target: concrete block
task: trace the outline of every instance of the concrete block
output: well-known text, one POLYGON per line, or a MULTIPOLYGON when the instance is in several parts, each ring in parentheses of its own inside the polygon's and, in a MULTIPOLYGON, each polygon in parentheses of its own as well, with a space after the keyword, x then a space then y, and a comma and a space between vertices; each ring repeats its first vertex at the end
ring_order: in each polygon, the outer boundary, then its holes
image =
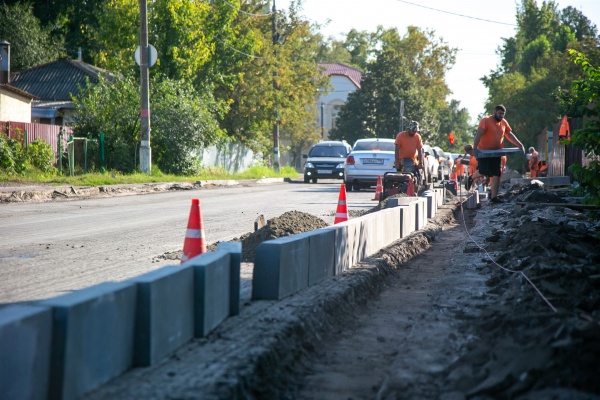
POLYGON ((352 266, 352 262, 351 251, 352 247, 348 238, 348 231, 349 229, 347 225, 340 224, 336 224, 332 226, 319 229, 325 231, 330 231, 334 233, 334 259, 333 274, 336 275, 340 274, 344 271, 350 269, 352 266))
POLYGON ((334 275, 337 275, 353 267, 356 263, 364 258, 367 252, 366 243, 367 238, 362 217, 328 227, 320 229, 323 230, 331 230, 335 232, 334 269, 334 275))
POLYGON ((363 218, 358 218, 342 223, 348 227, 347 231, 347 243, 349 252, 346 254, 347 258, 343 264, 348 267, 343 270, 351 269, 356 263, 361 261, 368 256, 368 246, 369 236, 367 230, 367 224, 363 218))
POLYGON ((148 366, 153 365, 193 338, 194 332, 194 279, 192 266, 168 266, 136 277, 128 280, 137 284, 137 299, 133 366, 148 366))
POLYGON ((322 230, 318 229, 307 233, 309 240, 309 251, 308 282, 308 286, 321 282, 334 275, 335 245, 335 231, 331 230, 322 230))
POLYGON ((427 218, 431 219, 435 217, 438 205, 437 200, 437 198, 439 194, 435 191, 427 191, 423 192, 423 197, 427 200, 426 207, 426 212, 427 218))
POLYGON ((465 205, 466 203, 466 209, 475 209, 478 207, 479 203, 479 196, 478 192, 470 192, 468 196, 464 203, 465 205))
POLYGON ((51 308, 32 305, 13 305, 0 310, 0 399, 22 400, 47 399, 50 370, 51 340, 52 328, 52 312, 51 308))
POLYGON ((422 197, 416 197, 417 204, 415 220, 415 230, 420 230, 426 225, 427 221, 427 200, 422 197))
POLYGON ((376 212, 382 215, 382 225, 383 229, 381 230, 383 237, 379 250, 389 245, 400 238, 401 228, 401 210, 399 207, 387 208, 376 212))
POLYGON ((279 300, 296 292, 308 286, 309 242, 308 236, 293 235, 263 242, 256 249, 252 288, 252 300, 279 300))
POLYGON ((418 203, 415 197, 401 197, 399 198, 394 198, 388 199, 387 207, 399 207, 403 209, 401 213, 401 225, 400 223, 401 230, 400 235, 402 238, 407 236, 411 233, 415 231, 416 226, 417 208, 418 203))
POLYGON ((217 251, 224 251, 229 253, 231 262, 230 269, 230 308, 229 315, 233 316, 239 314, 240 302, 241 260, 242 246, 241 242, 222 242, 217 245, 217 251))
POLYGON ((441 187, 436 189, 435 191, 438 193, 437 200, 438 207, 440 207, 444 205, 447 194, 448 188, 448 187, 445 183, 445 185, 441 187))
POLYGON ((215 251, 205 253, 201 254, 187 261, 183 266, 192 266, 194 271, 194 278, 195 326, 194 333, 196 337, 204 337, 220 324, 229 316, 230 306, 230 286, 231 256, 229 252, 215 251))
POLYGON ((78 398, 129 369, 132 365, 136 295, 136 285, 130 282, 107 282, 40 302, 41 306, 52 307, 53 319, 51 366, 49 391, 51 399, 69 400, 78 398))

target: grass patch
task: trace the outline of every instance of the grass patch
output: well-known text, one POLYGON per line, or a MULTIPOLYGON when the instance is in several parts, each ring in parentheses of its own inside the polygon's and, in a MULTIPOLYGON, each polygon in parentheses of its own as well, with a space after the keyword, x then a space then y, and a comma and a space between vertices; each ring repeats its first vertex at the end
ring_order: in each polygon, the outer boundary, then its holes
POLYGON ((30 183, 46 184, 50 185, 95 186, 117 184, 135 184, 169 182, 194 182, 200 180, 236 180, 270 178, 298 178, 299 174, 291 167, 282 167, 278 174, 274 169, 264 166, 254 166, 240 173, 229 174, 225 169, 212 167, 203 168, 197 176, 181 176, 166 174, 153 167, 153 172, 149 174, 140 173, 124 174, 118 172, 92 173, 82 174, 73 176, 53 174, 43 174, 33 171, 28 171, 22 175, 8 175, 0 172, 0 182, 14 182, 24 184, 30 183))

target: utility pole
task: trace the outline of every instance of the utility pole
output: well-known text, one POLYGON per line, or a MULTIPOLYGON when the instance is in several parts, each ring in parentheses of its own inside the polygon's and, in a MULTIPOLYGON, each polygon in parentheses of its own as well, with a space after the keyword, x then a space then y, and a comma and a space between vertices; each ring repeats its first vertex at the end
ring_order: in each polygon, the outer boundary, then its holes
POLYGON ((147 0, 139 0, 140 12, 140 80, 141 84, 140 93, 141 104, 140 111, 141 127, 139 156, 140 158, 140 172, 151 174, 151 158, 150 135, 151 128, 150 123, 149 83, 149 64, 147 14, 147 0))
POLYGON ((403 125, 404 115, 404 100, 400 100, 399 115, 399 132, 401 132, 404 130, 403 125))
POLYGON ((324 111, 325 107, 322 97, 321 99, 321 105, 320 103, 321 109, 321 119, 320 123, 321 131, 321 138, 324 139, 324 111))
POLYGON ((273 130, 273 135, 274 147, 273 151, 274 157, 274 168, 276 172, 280 173, 280 164, 279 141, 279 121, 278 102, 277 100, 279 88, 277 82, 277 47, 279 44, 279 33, 277 30, 277 22, 276 1, 274 0, 272 10, 273 15, 272 24, 272 39, 274 51, 274 59, 273 82, 273 87, 275 91, 275 112, 274 110, 275 120, 273 130))

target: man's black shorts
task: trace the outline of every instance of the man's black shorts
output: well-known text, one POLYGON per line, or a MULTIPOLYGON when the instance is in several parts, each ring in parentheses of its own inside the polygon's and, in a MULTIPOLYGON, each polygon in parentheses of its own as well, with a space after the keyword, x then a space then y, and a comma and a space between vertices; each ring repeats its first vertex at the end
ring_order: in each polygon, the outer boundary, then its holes
POLYGON ((494 176, 499 177, 501 174, 501 157, 486 157, 482 158, 477 158, 478 164, 477 168, 480 174, 488 177, 492 177, 494 176))

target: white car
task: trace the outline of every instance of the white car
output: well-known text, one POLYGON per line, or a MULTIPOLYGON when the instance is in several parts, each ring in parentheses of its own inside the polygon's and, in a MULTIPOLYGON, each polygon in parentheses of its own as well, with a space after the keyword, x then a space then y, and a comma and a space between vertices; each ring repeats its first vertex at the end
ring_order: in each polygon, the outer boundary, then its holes
POLYGON ((434 146, 433 149, 437 154, 437 158, 440 165, 440 177, 439 175, 440 180, 445 179, 449 179, 449 176, 452 169, 453 160, 450 154, 445 152, 438 146, 434 146))
POLYGON ((433 181, 438 181, 440 176, 440 165, 436 151, 432 147, 428 145, 424 144, 423 146, 424 158, 426 160, 427 176, 428 174, 427 181, 429 183, 433 181))
POLYGON ((395 139, 373 138, 369 139, 360 139, 356 141, 348 157, 347 155, 344 172, 344 180, 347 189, 357 191, 363 188, 371 187, 376 185, 379 176, 383 177, 386 172, 397 172, 394 166, 395 154, 395 139))

